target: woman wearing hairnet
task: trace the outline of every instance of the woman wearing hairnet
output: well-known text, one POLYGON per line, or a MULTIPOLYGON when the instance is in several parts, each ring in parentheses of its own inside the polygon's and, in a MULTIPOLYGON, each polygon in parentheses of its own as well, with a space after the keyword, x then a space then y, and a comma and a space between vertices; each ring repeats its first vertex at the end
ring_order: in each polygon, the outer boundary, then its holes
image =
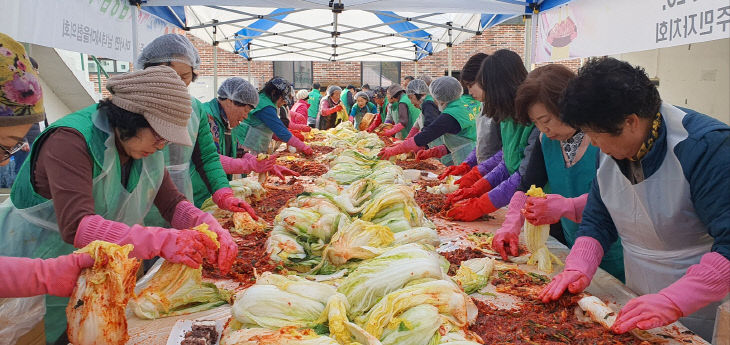
MULTIPOLYGON (((577 78, 568 85, 560 105, 561 119, 568 124, 582 130, 601 151, 597 173, 590 190, 575 243, 566 260, 563 272, 557 275, 539 295, 545 303, 558 299, 566 289, 576 294, 588 286, 604 254, 613 243, 620 240, 623 246, 626 285, 640 296, 629 301, 621 310, 612 328, 616 333, 624 333, 635 328, 649 329, 669 324, 677 320, 707 340, 711 339, 717 307, 730 291, 730 199, 727 195, 730 185, 730 126, 715 119, 688 109, 676 107, 662 100, 656 87, 642 69, 612 58, 589 59, 579 71, 577 78)), ((528 207, 527 212, 545 214, 539 207, 528 207)), ((727 329, 727 325, 717 327, 727 329)))
POLYGON ((355 104, 351 108, 349 115, 350 121, 354 123, 355 128, 359 128, 361 120, 365 114, 369 113, 373 114, 377 114, 377 110, 375 104, 370 102, 370 98, 366 92, 362 91, 355 94, 355 104))
MULTIPOLYGON (((36 258, 49 258, 71 253, 74 249, 83 247, 95 240, 134 245, 131 256, 144 259, 161 256, 170 261, 198 268, 205 256, 222 270, 228 271, 238 250, 228 232, 211 216, 195 208, 176 188, 165 168, 165 159, 161 150, 169 142, 192 145, 186 129, 192 110, 186 87, 174 70, 166 66, 156 66, 147 69, 114 76, 108 80, 106 86, 113 96, 100 102, 92 114, 70 114, 50 125, 34 143, 29 158, 22 167, 8 200, 0 208, 0 254, 36 258), (153 203, 173 228, 142 226, 143 219, 153 203), (203 223, 208 224, 221 241, 220 250, 202 233, 188 229, 203 223)), ((53 341, 65 330, 65 308, 69 300, 49 297, 47 301, 47 337, 53 341)), ((2 65, 16 64, 15 74, 25 61, 19 53, 11 57, 2 54, 2 65)), ((26 103, 29 99, 27 89, 9 93, 9 84, 1 89, 10 97, 24 96, 26 103)), ((20 80, 31 82, 28 70, 20 80)), ((10 45, 2 43, 4 49, 10 45)))
POLYGON ((388 137, 396 136, 398 138, 402 139, 406 138, 412 127, 420 115, 421 110, 413 105, 400 84, 394 84, 387 88, 390 105, 389 104, 390 112, 386 117, 386 123, 394 123, 394 125, 391 129, 383 131, 380 135, 388 137))
MULTIPOLYGON (((287 98, 291 92, 292 88, 290 84, 284 79, 280 77, 274 77, 266 83, 261 91, 258 95, 258 100, 257 105, 252 106, 253 110, 234 131, 234 136, 243 140, 239 144, 251 153, 268 153, 270 143, 274 135, 282 141, 302 152, 308 155, 314 154, 312 149, 298 138, 291 133, 278 116, 277 109, 286 103, 287 98)), ((288 174, 294 173, 287 169, 288 174)))
POLYGON ((527 72, 519 55, 514 52, 502 49, 484 59, 477 78, 479 87, 483 90, 485 102, 482 116, 488 116, 501 127, 499 132, 503 149, 478 166, 458 181, 461 189, 449 195, 447 202, 453 205, 447 215, 455 220, 472 221, 507 205, 517 190, 527 191, 532 183, 537 180, 536 169, 531 169, 531 166, 540 167, 544 165, 541 154, 535 154, 540 151, 539 138, 539 131, 532 123, 522 124, 515 121, 515 97, 517 89, 527 76, 527 72), (482 170, 482 167, 491 168, 482 170), (485 176, 481 175, 484 170, 485 176))
POLYGON ((428 126, 441 114, 429 91, 427 83, 423 80, 419 79, 415 79, 409 83, 406 89, 406 93, 413 105, 421 110, 421 114, 414 125, 411 129, 406 139, 414 136, 423 128, 428 126))
POLYGON ((337 118, 337 113, 345 108, 344 107, 340 99, 340 95, 343 89, 336 85, 330 85, 327 89, 325 97, 321 99, 319 107, 319 113, 317 119, 317 128, 321 130, 326 130, 335 127, 337 118))
MULTIPOLYGON (((430 125, 414 136, 402 142, 383 149, 380 154, 381 158, 385 159, 391 156, 407 152, 416 152, 429 143, 440 137, 444 136, 443 145, 439 145, 440 150, 460 154, 462 156, 456 156, 452 159, 464 159, 472 149, 476 134, 474 124, 475 114, 470 113, 469 109, 461 98, 463 89, 460 82, 452 77, 445 76, 438 78, 431 83, 430 92, 441 111, 441 115, 430 125)), ((443 151, 444 155, 448 153, 443 151)))

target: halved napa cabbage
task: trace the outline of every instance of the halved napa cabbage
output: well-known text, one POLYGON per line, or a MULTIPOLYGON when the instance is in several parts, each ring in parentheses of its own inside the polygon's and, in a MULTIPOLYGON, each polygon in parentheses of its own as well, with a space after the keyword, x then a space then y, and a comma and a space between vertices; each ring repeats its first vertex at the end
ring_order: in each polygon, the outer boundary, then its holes
POLYGON ((385 247, 390 245, 394 240, 393 234, 389 228, 358 219, 349 225, 337 231, 332 238, 330 243, 324 251, 324 257, 331 263, 337 266, 345 264, 349 259, 368 259, 374 257, 383 252, 385 247))
POLYGON ((319 335, 311 329, 300 329, 294 325, 276 330, 262 328, 256 328, 242 329, 228 332, 224 332, 220 342, 221 345, 259 345, 263 344, 268 345, 341 345, 330 337, 319 335))
POLYGON ((383 345, 413 345, 436 344, 440 337, 438 331, 444 321, 439 312, 438 308, 432 305, 425 304, 412 307, 391 320, 386 326, 380 339, 383 345))
POLYGON ((486 258, 476 258, 468 260, 462 262, 455 275, 454 279, 457 283, 468 294, 475 292, 487 285, 490 276, 494 267, 494 259, 484 257, 486 258))

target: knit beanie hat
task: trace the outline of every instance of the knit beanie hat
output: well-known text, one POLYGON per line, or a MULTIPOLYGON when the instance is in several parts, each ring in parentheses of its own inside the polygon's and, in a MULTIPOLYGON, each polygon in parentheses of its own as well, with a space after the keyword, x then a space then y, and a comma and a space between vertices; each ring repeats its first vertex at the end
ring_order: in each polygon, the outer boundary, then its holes
POLYGON ((389 96, 389 97, 393 97, 399 92, 404 91, 403 87, 399 84, 393 84, 387 88, 387 92, 389 96))
POLYGON ((307 99, 309 96, 309 92, 306 90, 302 90, 304 89, 300 90, 296 93, 296 98, 299 100, 307 99))
POLYGON ((44 120, 45 114, 42 97, 42 92, 37 72, 33 67, 22 45, 5 34, 0 33, 0 127, 5 127, 37 123, 44 120))
POLYGON ((112 95, 111 102, 115 105, 128 111, 142 115, 148 122, 154 131, 163 138, 173 143, 189 146, 193 146, 187 128, 187 124, 190 118, 192 110, 190 97, 184 83, 173 69, 167 66, 154 66, 145 69, 119 75, 108 79, 106 87, 112 95))

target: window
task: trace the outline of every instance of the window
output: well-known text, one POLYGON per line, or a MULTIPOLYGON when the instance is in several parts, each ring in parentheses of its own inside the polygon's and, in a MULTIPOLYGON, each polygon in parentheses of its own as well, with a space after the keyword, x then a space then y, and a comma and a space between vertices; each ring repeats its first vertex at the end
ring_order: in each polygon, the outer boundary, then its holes
POLYGON ((386 87, 392 84, 400 83, 400 68, 401 70, 400 62, 361 62, 361 79, 362 84, 369 84, 371 87, 380 86, 386 87))
POLYGON ((293 83, 295 89, 308 89, 312 87, 313 77, 312 61, 298 61, 294 62, 288 61, 274 61, 274 75, 281 77, 293 83))
MULTIPOLYGON (((121 73, 129 72, 130 63, 128 62, 112 60, 113 59, 98 58, 99 62, 103 68, 108 74, 121 73)), ((88 69, 90 73, 97 73, 97 63, 92 59, 88 59, 88 69)))

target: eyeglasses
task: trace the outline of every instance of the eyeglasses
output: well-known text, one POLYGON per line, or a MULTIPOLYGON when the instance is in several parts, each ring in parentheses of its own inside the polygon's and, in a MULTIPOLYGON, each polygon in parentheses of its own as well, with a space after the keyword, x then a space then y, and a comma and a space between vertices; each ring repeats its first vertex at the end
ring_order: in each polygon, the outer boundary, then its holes
POLYGON ((155 139, 155 141, 154 145, 160 145, 158 144, 166 145, 170 142, 166 139, 160 136, 157 132, 152 129, 151 130, 151 131, 155 139))
POLYGON ((25 140, 21 140, 11 148, 7 148, 1 145, 0 146, 0 150, 1 148, 4 152, 2 158, 0 162, 3 162, 9 159, 14 154, 22 149, 22 147, 26 144, 25 140))
POLYGON ((253 109, 256 107, 250 104, 243 103, 233 100, 232 101, 236 106, 241 107, 247 106, 253 109))

